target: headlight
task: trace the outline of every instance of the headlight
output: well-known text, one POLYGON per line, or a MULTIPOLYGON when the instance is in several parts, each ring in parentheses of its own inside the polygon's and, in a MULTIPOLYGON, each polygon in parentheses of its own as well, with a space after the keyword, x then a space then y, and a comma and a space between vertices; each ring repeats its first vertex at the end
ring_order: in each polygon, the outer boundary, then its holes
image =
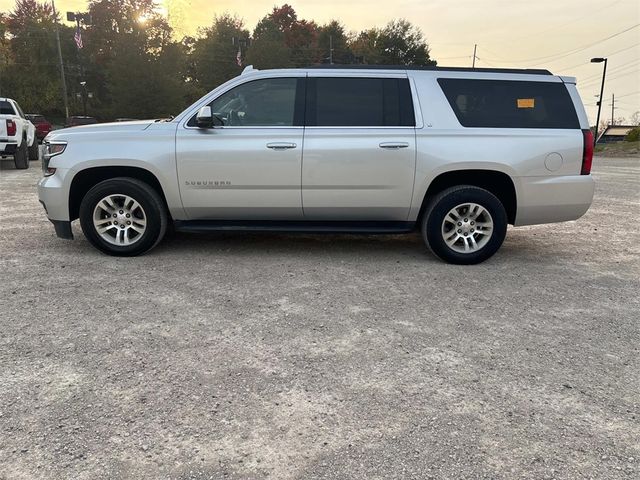
POLYGON ((67 144, 66 142, 45 142, 44 155, 45 159, 49 159, 54 156, 61 154, 65 151, 67 144))
POLYGON ((65 151, 67 144, 66 142, 57 141, 51 142, 45 140, 44 149, 43 161, 42 162, 43 173, 45 177, 53 175, 55 172, 55 168, 50 168, 49 165, 50 159, 53 157, 61 154, 65 151))

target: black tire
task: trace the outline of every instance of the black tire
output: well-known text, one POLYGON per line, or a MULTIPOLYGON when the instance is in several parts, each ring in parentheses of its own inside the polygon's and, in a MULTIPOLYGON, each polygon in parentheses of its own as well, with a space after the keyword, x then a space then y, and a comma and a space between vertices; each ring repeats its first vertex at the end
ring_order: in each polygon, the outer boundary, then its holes
POLYGON ((140 255, 154 248, 163 238, 167 229, 168 219, 167 209, 164 202, 159 193, 147 184, 137 179, 125 177, 119 177, 100 182, 89 190, 82 200, 80 207, 79 216, 82 229, 85 236, 94 247, 107 254, 117 256, 133 256, 140 255), (94 211, 100 201, 110 195, 127 195, 139 203, 146 216, 146 229, 134 243, 122 246, 112 244, 102 238, 94 226, 93 217, 94 211))
POLYGON ((29 168, 29 163, 28 150, 26 142, 26 139, 23 139, 22 143, 16 150, 14 154, 14 163, 16 169, 25 169, 29 168))
MULTIPOLYGON (((439 193, 429 202, 422 220, 421 230, 424 241, 433 253, 441 259, 449 263, 465 265, 476 264, 486 260, 495 254, 502 244, 506 235, 508 220, 504 206, 497 197, 487 190, 478 187, 466 185, 461 185, 449 188, 439 193), (446 243, 443 233, 445 218, 451 210, 466 203, 475 203, 484 208, 489 214, 493 223, 493 227, 486 243, 476 250, 466 253, 456 251, 446 243)), ((457 247, 461 248, 467 240, 460 237, 457 247)), ((471 228, 469 224, 465 228, 471 228)), ((482 235, 476 238, 484 238, 482 235)))
POLYGON ((28 148, 28 157, 30 161, 40 160, 39 159, 39 145, 37 139, 34 138, 33 144, 29 147, 28 148))

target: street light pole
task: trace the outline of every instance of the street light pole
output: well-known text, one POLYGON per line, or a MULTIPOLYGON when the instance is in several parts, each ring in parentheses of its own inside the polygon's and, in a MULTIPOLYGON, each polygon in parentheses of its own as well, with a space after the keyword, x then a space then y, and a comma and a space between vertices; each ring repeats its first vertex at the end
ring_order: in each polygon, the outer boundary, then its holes
POLYGON ((58 24, 57 20, 55 7, 54 0, 52 0, 52 11, 55 24, 55 31, 59 64, 63 96, 63 100, 65 112, 65 124, 68 120, 69 116, 69 110, 67 94, 67 89, 62 55, 59 32, 58 24))
POLYGON ((606 74, 607 64, 607 58, 596 57, 591 59, 591 63, 600 63, 604 62, 604 66, 601 85, 599 100, 597 103, 598 107, 597 117, 595 129, 594 142, 594 147, 597 142, 599 123, 603 98, 604 87, 606 74))

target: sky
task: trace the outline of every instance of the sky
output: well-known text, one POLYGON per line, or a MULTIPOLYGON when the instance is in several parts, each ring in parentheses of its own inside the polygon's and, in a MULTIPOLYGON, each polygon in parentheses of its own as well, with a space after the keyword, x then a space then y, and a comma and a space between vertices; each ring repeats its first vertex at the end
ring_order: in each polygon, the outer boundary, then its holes
MULTIPOLYGON (((441 66, 471 66, 474 44, 478 44, 476 66, 484 67, 546 68, 556 74, 578 77, 578 87, 591 121, 595 123, 597 95, 599 91, 603 65, 588 62, 591 57, 609 57, 602 118, 611 118, 611 94, 616 96, 614 116, 630 118, 633 113, 640 110, 640 2, 635 0, 398 0, 391 2, 387 0, 289 0, 299 17, 322 24, 337 18, 348 30, 357 31, 375 26, 382 26, 393 18, 406 18, 421 29, 431 49, 431 54, 441 66)), ((179 34, 195 34, 198 28, 210 25, 215 14, 236 13, 250 30, 275 5, 286 3, 273 0, 159 0, 159 7, 179 34)), ((55 0, 59 12, 86 10, 87 0, 55 0)), ((0 0, 0 12, 12 10, 15 0, 0 0)))

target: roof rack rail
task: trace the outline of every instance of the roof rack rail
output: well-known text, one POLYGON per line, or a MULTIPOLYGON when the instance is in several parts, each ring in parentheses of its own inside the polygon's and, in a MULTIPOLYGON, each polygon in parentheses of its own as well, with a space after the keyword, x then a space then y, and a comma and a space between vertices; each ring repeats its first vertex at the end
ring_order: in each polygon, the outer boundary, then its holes
POLYGON ((356 70, 360 69, 371 70, 415 70, 438 71, 467 72, 492 73, 513 73, 543 75, 553 75, 549 70, 543 69, 528 69, 506 68, 490 68, 454 67, 432 66, 404 65, 375 65, 353 64, 316 64, 301 68, 314 69, 352 69, 356 70))

